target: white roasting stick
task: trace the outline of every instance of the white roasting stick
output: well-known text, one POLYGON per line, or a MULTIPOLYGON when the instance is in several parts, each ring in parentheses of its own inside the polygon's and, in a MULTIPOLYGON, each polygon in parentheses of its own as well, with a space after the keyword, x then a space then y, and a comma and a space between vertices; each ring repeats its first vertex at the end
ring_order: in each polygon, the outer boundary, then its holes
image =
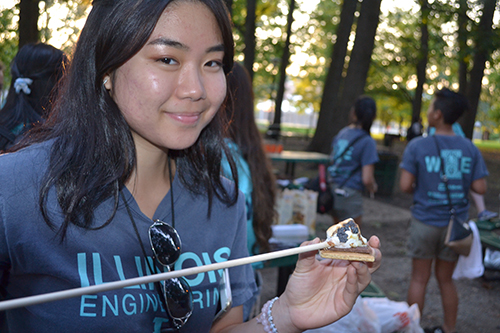
POLYGON ((328 240, 320 243, 303 246, 246 257, 202 266, 139 277, 96 285, 65 290, 49 293, 19 298, 0 302, 0 311, 22 307, 80 296, 118 289, 142 284, 146 284, 159 281, 211 271, 249 264, 256 262, 264 261, 322 249, 329 247, 328 240))

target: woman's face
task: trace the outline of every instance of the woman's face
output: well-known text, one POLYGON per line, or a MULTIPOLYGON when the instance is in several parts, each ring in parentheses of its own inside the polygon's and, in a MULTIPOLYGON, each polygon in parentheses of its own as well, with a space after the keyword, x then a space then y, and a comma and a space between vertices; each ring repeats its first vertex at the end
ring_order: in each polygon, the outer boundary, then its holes
POLYGON ((177 1, 166 7, 149 39, 141 50, 112 74, 112 79, 104 84, 122 112, 132 131, 136 146, 150 147, 164 149, 184 149, 194 144, 203 128, 210 122, 218 110, 225 97, 226 91, 226 82, 222 64, 224 53, 224 46, 220 30, 213 14, 208 7, 199 2, 177 1))

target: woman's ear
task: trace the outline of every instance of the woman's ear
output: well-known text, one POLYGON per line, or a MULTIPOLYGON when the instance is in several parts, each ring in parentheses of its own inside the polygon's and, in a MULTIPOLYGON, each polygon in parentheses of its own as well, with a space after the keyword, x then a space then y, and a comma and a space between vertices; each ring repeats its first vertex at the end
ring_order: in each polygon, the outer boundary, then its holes
POLYGON ((103 84, 104 86, 108 91, 111 90, 112 86, 111 79, 109 75, 106 75, 103 80, 103 84))
POLYGON ((439 121, 443 119, 444 119, 442 111, 439 109, 437 109, 433 112, 434 114, 435 119, 439 121))

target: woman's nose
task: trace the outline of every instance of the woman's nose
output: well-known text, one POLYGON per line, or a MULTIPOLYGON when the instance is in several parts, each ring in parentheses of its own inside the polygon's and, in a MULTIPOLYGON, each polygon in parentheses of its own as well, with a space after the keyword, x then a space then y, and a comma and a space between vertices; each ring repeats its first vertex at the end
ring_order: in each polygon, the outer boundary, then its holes
POLYGON ((206 92, 203 80, 202 72, 193 66, 186 66, 183 70, 179 78, 179 82, 177 90, 178 92, 179 98, 183 99, 188 98, 194 100, 194 101, 206 98, 206 92))

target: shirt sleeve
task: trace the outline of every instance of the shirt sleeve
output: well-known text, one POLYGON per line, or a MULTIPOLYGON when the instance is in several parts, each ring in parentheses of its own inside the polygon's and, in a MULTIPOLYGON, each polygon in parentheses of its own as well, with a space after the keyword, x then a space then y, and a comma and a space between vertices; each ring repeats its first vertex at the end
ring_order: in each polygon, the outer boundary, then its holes
POLYGON ((402 162, 400 164, 400 168, 405 170, 409 172, 414 175, 417 175, 416 150, 415 152, 415 142, 420 141, 416 138, 409 142, 403 154, 402 162))
POLYGON ((474 169, 472 177, 472 181, 483 178, 488 176, 489 174, 488 170, 481 153, 478 148, 474 145, 472 144, 474 151, 475 158, 474 159, 474 169))
POLYGON ((369 136, 367 141, 366 139, 366 144, 364 145, 363 150, 361 156, 361 166, 364 166, 374 164, 378 162, 379 158, 378 154, 375 140, 374 140, 370 137, 369 136))
POLYGON ((335 147, 337 139, 337 136, 335 136, 330 146, 330 162, 333 162, 335 158, 335 151, 336 153, 335 147))

